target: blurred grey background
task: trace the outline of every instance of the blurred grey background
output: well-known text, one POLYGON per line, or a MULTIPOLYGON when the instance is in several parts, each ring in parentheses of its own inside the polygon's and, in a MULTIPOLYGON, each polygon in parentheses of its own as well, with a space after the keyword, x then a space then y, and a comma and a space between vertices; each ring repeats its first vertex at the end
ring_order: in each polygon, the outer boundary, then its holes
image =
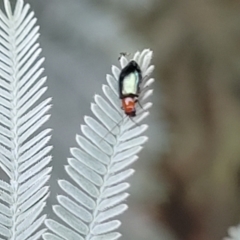
MULTIPOLYGON (((154 53, 153 63, 156 67, 155 73, 154 94, 151 99, 154 104, 149 118, 145 122, 150 125, 147 133, 149 140, 134 166, 136 173, 130 180, 132 185, 129 191, 131 195, 128 200, 129 210, 120 217, 123 222, 120 231, 125 239, 138 240, 159 239, 170 240, 174 239, 187 240, 216 240, 226 236, 228 227, 238 223, 240 218, 240 167, 240 97, 240 0, 111 0, 48 0, 42 1, 28 0, 37 17, 41 35, 40 41, 46 60, 44 64, 48 78, 49 89, 47 95, 53 97, 52 117, 48 124, 53 130, 53 174, 51 180, 51 192, 50 205, 56 203, 56 195, 61 192, 55 180, 66 177, 63 167, 66 163, 66 158, 70 157, 69 148, 75 146, 75 134, 80 132, 79 124, 83 124, 83 115, 92 115, 89 107, 95 93, 101 93, 101 86, 105 81, 105 75, 110 72, 112 63, 118 65, 117 59, 120 52, 135 52, 149 47, 154 53)), ((46 209, 52 218, 51 210, 46 209)))

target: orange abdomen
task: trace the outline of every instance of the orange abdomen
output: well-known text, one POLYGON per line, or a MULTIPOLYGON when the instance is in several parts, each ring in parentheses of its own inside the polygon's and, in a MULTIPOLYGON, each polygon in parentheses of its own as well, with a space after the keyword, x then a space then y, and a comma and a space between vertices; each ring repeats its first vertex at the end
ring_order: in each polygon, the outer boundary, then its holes
POLYGON ((123 99, 122 100, 122 107, 126 115, 133 117, 136 116, 136 111, 135 104, 136 104, 134 99, 130 97, 128 97, 123 99))

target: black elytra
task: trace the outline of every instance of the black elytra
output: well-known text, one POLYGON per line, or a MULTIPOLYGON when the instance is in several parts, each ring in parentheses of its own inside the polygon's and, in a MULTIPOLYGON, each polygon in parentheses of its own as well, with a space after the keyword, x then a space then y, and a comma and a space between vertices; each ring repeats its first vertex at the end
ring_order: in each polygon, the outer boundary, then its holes
POLYGON ((132 60, 123 68, 119 76, 119 98, 121 99, 125 99, 123 98, 129 97, 133 98, 134 97, 138 97, 140 90, 140 84, 142 80, 142 73, 140 68, 138 64, 133 60, 132 60), (123 83, 125 78, 131 73, 135 73, 138 75, 138 79, 135 79, 138 81, 137 86, 137 92, 133 93, 125 94, 123 92, 123 83))

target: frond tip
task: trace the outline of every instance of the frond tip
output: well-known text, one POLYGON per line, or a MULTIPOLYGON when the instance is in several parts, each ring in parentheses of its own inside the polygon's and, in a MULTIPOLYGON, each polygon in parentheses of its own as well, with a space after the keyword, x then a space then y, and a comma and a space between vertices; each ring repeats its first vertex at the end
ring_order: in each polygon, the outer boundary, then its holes
MULTIPOLYGON (((46 219, 45 224, 52 232, 43 234, 45 240, 55 239, 98 240, 112 240, 117 239, 122 235, 115 230, 120 226, 121 222, 114 219, 120 214, 127 210, 127 205, 123 202, 130 195, 124 191, 130 186, 125 180, 134 173, 134 169, 128 169, 129 165, 136 161, 138 157, 136 156, 142 148, 142 145, 147 141, 147 137, 140 135, 147 129, 147 125, 138 125, 148 114, 147 110, 152 104, 146 101, 153 91, 148 88, 155 80, 148 78, 155 67, 149 66, 152 57, 152 53, 149 49, 135 54, 133 59, 137 62, 140 67, 142 76, 142 81, 140 87, 139 103, 142 105, 137 107, 136 116, 132 120, 124 114, 120 106, 120 101, 118 93, 118 80, 121 70, 115 66, 112 67, 112 75, 107 75, 107 84, 102 87, 105 98, 99 95, 94 96, 95 103, 91 104, 91 109, 96 118, 89 117, 85 117, 85 125, 81 126, 82 136, 77 134, 76 139, 79 148, 71 148, 72 157, 68 159, 68 165, 64 168, 73 181, 59 180, 59 185, 66 194, 66 196, 61 195, 57 197, 59 205, 52 207, 55 214, 66 224, 64 225, 50 219, 46 219)), ((128 64, 128 60, 122 55, 120 62, 122 70, 128 64)))
POLYGON ((228 230, 229 237, 224 238, 223 240, 239 240, 240 238, 240 225, 234 227, 230 227, 228 230))

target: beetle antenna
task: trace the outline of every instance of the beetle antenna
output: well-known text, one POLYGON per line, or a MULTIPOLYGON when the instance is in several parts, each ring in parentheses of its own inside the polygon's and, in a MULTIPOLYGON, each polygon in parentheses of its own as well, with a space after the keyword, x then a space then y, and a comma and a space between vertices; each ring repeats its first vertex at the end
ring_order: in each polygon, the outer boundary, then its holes
POLYGON ((123 56, 127 57, 125 56, 130 56, 131 54, 127 52, 120 52, 120 56, 118 57, 118 61, 120 61, 121 57, 123 56))
POLYGON ((116 122, 115 126, 111 129, 101 138, 99 143, 101 143, 102 142, 105 137, 106 139, 106 135, 107 137, 109 133, 113 133, 112 132, 117 126, 120 127, 120 123, 124 120, 126 116, 125 116, 121 119, 123 120, 120 120, 117 124, 116 122))

